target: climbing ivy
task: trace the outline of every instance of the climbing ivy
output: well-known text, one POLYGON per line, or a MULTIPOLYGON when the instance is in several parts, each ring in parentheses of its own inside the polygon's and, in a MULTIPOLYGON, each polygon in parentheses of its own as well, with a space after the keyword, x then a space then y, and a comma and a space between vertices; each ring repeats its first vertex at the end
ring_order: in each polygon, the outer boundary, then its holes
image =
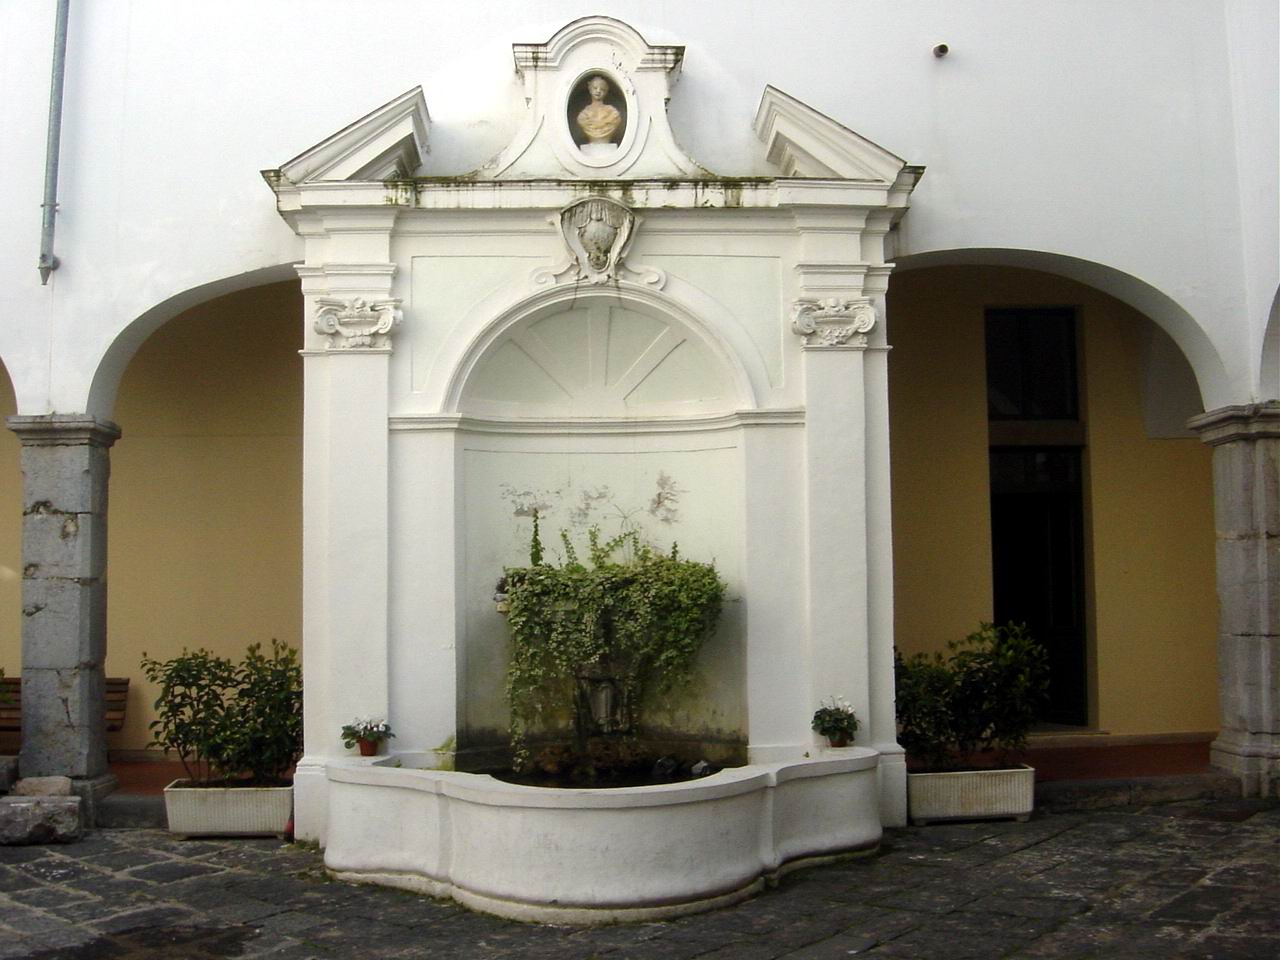
MULTIPOLYGON (((630 530, 603 542, 598 528, 589 530, 588 564, 582 563, 566 532, 560 533, 566 561, 558 567, 545 562, 535 517, 529 566, 505 570, 512 649, 507 681, 514 765, 518 771, 528 767, 527 735, 535 729, 561 727, 575 718, 574 701, 577 680, 593 669, 606 668, 621 685, 626 731, 634 732, 645 693, 652 689, 669 690, 689 680, 700 647, 718 622, 725 587, 711 564, 680 559, 676 544, 667 555, 642 542, 637 532, 630 530)), ((585 735, 579 727, 575 747, 581 751, 585 735)))

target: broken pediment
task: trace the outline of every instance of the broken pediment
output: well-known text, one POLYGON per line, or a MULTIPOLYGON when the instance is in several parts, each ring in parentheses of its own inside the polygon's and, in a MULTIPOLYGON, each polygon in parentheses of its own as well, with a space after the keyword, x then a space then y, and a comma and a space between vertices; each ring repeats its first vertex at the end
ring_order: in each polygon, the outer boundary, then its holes
POLYGON ((757 135, 765 145, 769 162, 780 168, 783 177, 877 181, 911 190, 924 168, 908 165, 904 160, 797 99, 769 85, 764 91, 754 124, 757 135))
MULTIPOLYGON (((425 166, 430 118, 421 87, 412 88, 264 176, 282 201, 282 213, 306 204, 295 194, 309 183, 331 203, 334 183, 391 185, 370 202, 423 207, 427 190, 443 206, 453 205, 447 196, 453 189, 467 189, 469 206, 487 205, 486 197, 506 182, 600 180, 677 181, 724 184, 724 201, 696 189, 691 194, 663 192, 657 206, 728 205, 731 191, 735 205, 760 206, 812 202, 815 189, 828 204, 882 203, 900 210, 923 171, 797 99, 771 86, 765 88, 753 126, 775 176, 726 179, 703 168, 676 143, 667 115, 667 103, 684 61, 683 46, 650 44, 631 26, 609 17, 589 17, 570 22, 544 43, 513 43, 514 66, 521 84, 524 118, 516 137, 498 156, 475 172, 443 176, 425 166), (405 181, 421 178, 417 189, 405 181)), ((641 192, 627 202, 638 208, 655 204, 641 192)), ((744 157, 744 166, 758 171, 761 165, 744 157)))
POLYGON ((521 129, 511 144, 479 173, 482 178, 502 179, 571 178, 701 178, 709 175, 675 143, 665 109, 683 59, 684 47, 651 45, 632 27, 608 17, 589 17, 569 23, 544 44, 513 44, 514 65, 523 84, 526 113, 521 129))
POLYGON ((412 177, 422 165, 427 151, 427 135, 430 119, 421 87, 414 87, 282 165, 278 173, 292 183, 323 181, 374 181, 412 177))

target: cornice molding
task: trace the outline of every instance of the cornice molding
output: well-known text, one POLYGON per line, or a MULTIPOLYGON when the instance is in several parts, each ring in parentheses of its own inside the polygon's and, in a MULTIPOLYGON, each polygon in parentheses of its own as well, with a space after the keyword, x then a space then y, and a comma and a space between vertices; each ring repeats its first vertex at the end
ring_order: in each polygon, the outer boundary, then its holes
POLYGON ((806 412, 800 408, 756 409, 703 417, 597 418, 560 418, 525 420, 515 418, 479 417, 453 414, 402 415, 389 417, 389 430, 396 432, 412 432, 458 430, 483 434, 502 435, 612 436, 621 435, 719 432, 751 427, 804 425, 806 412))
POLYGON ((545 43, 513 43, 513 57, 517 71, 557 71, 561 69, 568 54, 584 43, 602 41, 622 49, 636 65, 636 70, 658 70, 670 73, 682 64, 685 48, 677 45, 650 45, 634 27, 610 17, 592 16, 573 21, 558 31, 545 43))
POLYGON ((1280 399, 1259 403, 1225 406, 1190 418, 1187 422, 1187 428, 1198 433, 1202 441, 1211 446, 1215 446, 1235 441, 1280 438, 1280 399))
POLYGON ((16 415, 6 418, 6 424, 18 437, 22 446, 53 446, 90 445, 109 447, 121 436, 121 428, 113 422, 82 414, 49 414, 45 415, 16 415))

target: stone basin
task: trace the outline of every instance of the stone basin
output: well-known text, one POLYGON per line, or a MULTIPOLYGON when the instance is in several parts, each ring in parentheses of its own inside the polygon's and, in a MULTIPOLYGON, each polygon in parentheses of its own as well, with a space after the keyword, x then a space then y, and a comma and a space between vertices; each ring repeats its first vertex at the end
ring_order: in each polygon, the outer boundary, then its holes
POLYGON ((824 749, 812 759, 729 768, 703 779, 673 784, 605 789, 560 789, 509 784, 487 775, 414 768, 416 755, 337 760, 328 763, 329 813, 325 865, 339 879, 388 885, 454 899, 468 907, 511 919, 586 924, 666 918, 724 906, 752 895, 789 869, 812 860, 876 850, 881 836, 877 783, 878 752, 865 748, 824 749))

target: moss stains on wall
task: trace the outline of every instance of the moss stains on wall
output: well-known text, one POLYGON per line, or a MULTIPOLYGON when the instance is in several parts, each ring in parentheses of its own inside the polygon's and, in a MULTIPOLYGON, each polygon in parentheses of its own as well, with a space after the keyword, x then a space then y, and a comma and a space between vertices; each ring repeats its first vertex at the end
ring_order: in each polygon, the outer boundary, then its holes
POLYGON ((1086 429, 1085 535, 1091 658, 1091 719, 1097 727, 1122 735, 1217 730, 1216 603, 1210 449, 1195 439, 1150 439, 1142 416, 1143 342, 1150 321, 1125 305, 1097 291, 1057 277, 1007 268, 947 267, 897 273, 891 282, 888 311, 894 523, 896 636, 903 651, 937 649, 992 613, 983 310, 989 306, 1075 306, 1081 329, 1082 413, 1086 429))

